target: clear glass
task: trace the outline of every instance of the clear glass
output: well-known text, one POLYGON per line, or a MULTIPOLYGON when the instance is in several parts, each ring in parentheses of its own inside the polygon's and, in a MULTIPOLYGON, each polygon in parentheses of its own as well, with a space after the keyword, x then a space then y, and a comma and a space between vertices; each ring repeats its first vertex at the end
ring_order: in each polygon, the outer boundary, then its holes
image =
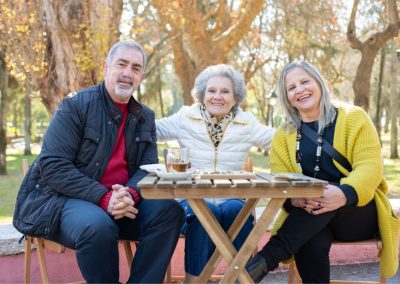
POLYGON ((164 156, 165 164, 167 172, 186 172, 188 168, 190 162, 189 155, 189 149, 187 148, 165 148, 164 151, 164 156))

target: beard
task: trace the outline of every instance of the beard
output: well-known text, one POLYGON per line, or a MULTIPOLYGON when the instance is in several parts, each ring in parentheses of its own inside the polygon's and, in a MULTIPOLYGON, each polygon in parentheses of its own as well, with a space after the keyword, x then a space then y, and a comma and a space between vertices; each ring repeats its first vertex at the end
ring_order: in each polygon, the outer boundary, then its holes
POLYGON ((126 86, 122 86, 118 84, 115 87, 115 92, 116 96, 123 97, 121 98, 126 98, 130 97, 134 93, 134 89, 133 86, 128 87, 126 86))
POLYGON ((135 90, 133 84, 134 86, 134 80, 133 78, 122 77, 118 78, 117 83, 115 87, 115 95, 124 98, 126 98, 131 97, 135 90), (126 84, 121 84, 118 82, 122 82, 126 84), (129 84, 130 82, 130 85, 126 85, 127 83, 129 84))

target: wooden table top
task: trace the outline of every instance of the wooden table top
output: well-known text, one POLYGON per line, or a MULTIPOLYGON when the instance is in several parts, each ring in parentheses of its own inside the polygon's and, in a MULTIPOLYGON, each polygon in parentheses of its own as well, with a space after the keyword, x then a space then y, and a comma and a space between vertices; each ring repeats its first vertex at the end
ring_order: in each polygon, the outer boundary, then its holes
POLYGON ((191 178, 179 180, 157 178, 157 176, 149 175, 142 179, 138 184, 141 189, 142 196, 150 199, 165 198, 228 198, 232 197, 241 198, 261 198, 263 197, 278 198, 291 197, 289 198, 304 197, 315 197, 317 189, 320 189, 322 194, 323 187, 328 183, 322 180, 311 178, 306 181, 277 181, 273 180, 274 175, 263 173, 256 173, 256 179, 201 179, 191 178))

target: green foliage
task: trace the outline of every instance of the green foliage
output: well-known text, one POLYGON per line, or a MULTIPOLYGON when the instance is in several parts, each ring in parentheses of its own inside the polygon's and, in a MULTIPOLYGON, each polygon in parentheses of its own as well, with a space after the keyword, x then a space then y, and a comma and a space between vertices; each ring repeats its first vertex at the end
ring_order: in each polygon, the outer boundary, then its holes
POLYGON ((8 1, 0 0, 0 9, 1 13, 0 22, 0 27, 2 39, 2 45, 6 49, 5 58, 10 74, 19 82, 26 87, 25 82, 29 84, 31 89, 38 89, 39 80, 44 74, 47 67, 47 61, 44 59, 45 55, 46 44, 45 40, 46 36, 44 32, 42 2, 37 0, 31 1, 24 1, 20 0, 12 1, 8 1))
MULTIPOLYGON (((73 43, 73 46, 76 51, 74 58, 77 66, 85 76, 85 84, 88 85, 95 84, 102 80, 102 71, 104 58, 105 58, 110 47, 108 41, 110 31, 108 22, 104 21, 98 21, 95 28, 91 27, 88 23, 79 25, 79 32, 74 35, 76 42, 73 43), (97 77, 93 78, 93 72, 97 77)), ((109 12, 109 8, 105 6, 98 18, 105 17, 109 12)))
MULTIPOLYGON (((9 89, 9 109, 7 119, 7 137, 16 137, 23 136, 25 132, 24 127, 24 100, 23 89, 18 87, 9 89)), ((37 92, 34 92, 32 96, 32 136, 34 142, 38 142, 38 141, 44 134, 47 128, 50 118, 50 117, 45 107, 42 103, 37 92)))

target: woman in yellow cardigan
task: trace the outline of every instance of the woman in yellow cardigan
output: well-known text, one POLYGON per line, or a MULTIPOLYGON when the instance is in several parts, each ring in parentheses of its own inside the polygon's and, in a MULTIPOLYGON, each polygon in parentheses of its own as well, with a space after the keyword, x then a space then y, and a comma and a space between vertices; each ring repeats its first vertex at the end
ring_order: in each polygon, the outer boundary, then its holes
POLYGON ((279 81, 280 102, 286 114, 287 120, 285 125, 277 131, 273 139, 270 157, 272 172, 294 172, 329 181, 321 198, 299 198, 287 200, 276 224, 279 228, 260 252, 248 262, 246 268, 253 280, 258 283, 282 261, 294 256, 299 273, 304 283, 330 283, 329 251, 333 240, 352 241, 368 239, 380 233, 383 243, 381 254, 381 274, 391 277, 396 273, 398 266, 398 241, 400 224, 398 219, 393 213, 386 197, 388 187, 383 175, 383 161, 381 155, 381 146, 375 129, 367 114, 361 108, 345 105, 334 105, 331 100, 331 95, 324 80, 315 67, 304 61, 296 61, 287 65, 282 72, 279 81), (349 166, 343 166, 325 152, 328 142, 349 161, 349 166), (311 128, 315 136, 305 135, 305 127, 311 128))

